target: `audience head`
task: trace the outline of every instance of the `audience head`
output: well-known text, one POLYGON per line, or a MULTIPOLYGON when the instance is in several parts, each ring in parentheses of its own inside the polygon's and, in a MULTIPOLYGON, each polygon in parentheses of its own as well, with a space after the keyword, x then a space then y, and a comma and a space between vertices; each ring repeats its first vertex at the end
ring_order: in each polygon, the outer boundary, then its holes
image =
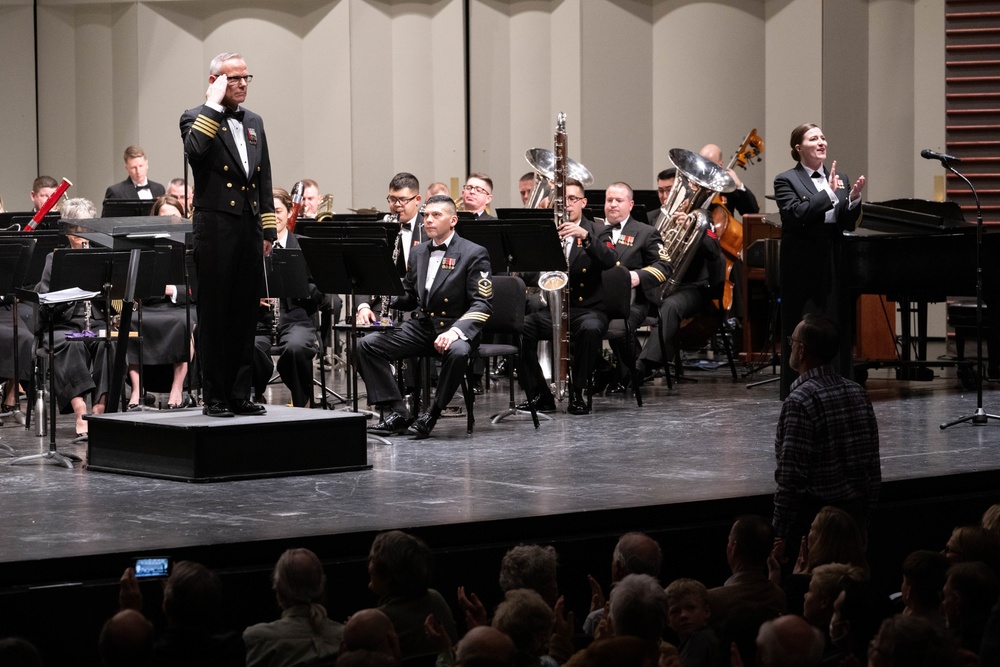
POLYGON ((834 604, 844 585, 848 581, 860 582, 868 580, 865 571, 858 567, 842 563, 829 563, 815 567, 811 574, 809 587, 804 596, 803 607, 803 617, 825 632, 830 623, 834 608, 834 604))
MULTIPOLYGON (((981 520, 982 527, 995 534, 1000 538, 1000 502, 989 507, 984 513, 981 520)), ((2 202, 0 202, 0 207, 2 207, 2 202)))
POLYGON ((757 637, 757 667, 817 667, 821 665, 825 642, 823 634, 801 617, 793 615, 786 615, 763 623, 757 637))
POLYGON ((834 612, 829 625, 829 635, 833 644, 853 654, 862 662, 866 659, 869 642, 876 634, 882 621, 893 613, 891 602, 882 592, 878 591, 868 582, 858 582, 851 580, 846 580, 834 604, 834 612))
POLYGON ((811 524, 807 539, 808 550, 807 571, 811 571, 819 565, 830 563, 845 563, 861 567, 867 572, 868 567, 865 555, 866 543, 864 534, 857 522, 848 512, 832 506, 826 506, 819 511, 811 524))
POLYGON ((904 560, 902 568, 903 572, 903 580, 901 586, 902 599, 909 613, 919 615, 930 613, 934 614, 938 613, 941 605, 943 589, 949 564, 944 554, 937 552, 922 550, 909 554, 904 560))
POLYGON ((154 637, 153 624, 140 612, 133 609, 126 609, 119 612, 105 622, 99 637, 98 648, 104 667, 140 667, 147 664, 152 651, 154 637))
POLYGON ((558 598, 557 567, 557 552, 552 546, 520 545, 509 550, 502 559, 499 580, 500 589, 505 592, 521 588, 527 588, 538 592, 550 607, 554 606, 558 598))
POLYGON ((392 622, 385 613, 377 609, 363 609, 351 615, 344 627, 344 634, 341 647, 341 652, 354 651, 369 651, 387 656, 397 661, 401 660, 401 652, 398 637, 392 622))
POLYGON ((898 614, 884 620, 869 647, 869 667, 956 667, 959 663, 955 644, 940 627, 921 617, 898 614))
POLYGON ((954 632, 958 632, 964 647, 978 652, 984 626, 1000 594, 1000 582, 992 569, 983 562, 964 562, 951 566, 948 571, 948 576, 944 586, 942 608, 949 628, 954 632))
POLYGON ((433 557, 428 545, 419 538, 397 530, 380 533, 374 540, 369 554, 368 567, 370 578, 369 588, 380 597, 390 596, 394 597, 415 598, 425 594, 430 585, 433 562, 433 557))
POLYGON ((515 651, 514 643, 509 636, 491 626, 477 626, 468 631, 456 646, 456 665, 464 665, 468 667, 475 665, 482 667, 508 665, 512 663, 515 651))
POLYGON ((737 518, 732 527, 729 535, 727 549, 727 560, 732 571, 753 570, 767 571, 767 562, 774 544, 775 534, 772 523, 763 517, 755 515, 744 515, 737 518))
POLYGON ((790 367, 801 374, 817 367, 829 364, 838 352, 839 338, 839 329, 836 323, 830 318, 817 314, 807 313, 796 327, 791 337, 792 344, 789 361, 790 367))
POLYGON ((150 211, 150 215, 155 216, 171 216, 184 217, 184 207, 181 200, 171 195, 163 195, 155 199, 150 211))
POLYGON ((279 606, 283 609, 298 605, 306 605, 320 602, 325 594, 326 578, 322 564, 316 554, 305 548, 287 549, 279 558, 273 572, 272 583, 279 606))
POLYGON ((953 531, 945 546, 943 553, 952 564, 973 561, 980 561, 985 563, 995 570, 1000 566, 1000 536, 978 525, 956 527, 953 531))
POLYGON ((170 627, 209 629, 217 624, 223 604, 223 592, 221 582, 216 574, 203 565, 190 561, 179 561, 174 567, 164 586, 163 593, 163 610, 170 627))
POLYGON ((337 655, 336 667, 396 667, 401 664, 400 660, 384 654, 364 649, 341 652, 337 655))
POLYGON ((530 656, 539 656, 548 654, 548 646, 554 623, 554 611, 536 591, 525 588, 519 588, 506 591, 504 599, 497 607, 493 620, 493 627, 511 638, 518 654, 530 656))
POLYGON ((610 594, 609 620, 616 636, 633 636, 654 644, 658 642, 667 623, 668 613, 668 596, 655 578, 647 574, 631 574, 614 584, 610 594))
POLYGON ((631 532, 622 536, 617 543, 613 552, 612 571, 612 581, 619 581, 624 577, 630 574, 646 574, 659 579, 662 563, 662 551, 660 545, 652 538, 642 532, 631 532))
POLYGON ((666 588, 665 594, 668 605, 667 616, 669 627, 683 640, 689 636, 707 627, 711 612, 709 604, 707 588, 700 582, 692 579, 681 578, 674 581, 666 588))
POLYGON ((738 609, 713 628, 718 638, 720 647, 731 647, 734 643, 744 665, 751 666, 755 664, 757 648, 756 640, 761 627, 764 622, 772 620, 778 616, 776 611, 763 607, 745 607, 738 609))
POLYGON ((43 662, 39 651, 32 643, 25 639, 17 637, 7 637, 0 640, 0 665, 7 667, 43 667, 43 662))
POLYGON ((659 649, 648 642, 632 636, 616 636, 593 642, 584 650, 577 653, 566 663, 566 667, 657 667, 658 664, 664 667, 681 667, 679 655, 673 645, 665 644, 659 649))

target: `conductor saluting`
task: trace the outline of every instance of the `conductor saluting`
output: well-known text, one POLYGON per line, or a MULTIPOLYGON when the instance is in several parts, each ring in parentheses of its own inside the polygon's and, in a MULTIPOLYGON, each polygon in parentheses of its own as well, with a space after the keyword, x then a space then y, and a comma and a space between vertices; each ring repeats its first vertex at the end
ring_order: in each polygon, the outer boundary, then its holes
POLYGON ((180 120, 181 134, 194 177, 194 257, 198 280, 197 303, 198 326, 197 347, 201 365, 205 416, 263 415, 266 408, 251 401, 251 367, 263 265, 261 256, 268 256, 277 233, 268 148, 261 116, 242 108, 252 77, 241 54, 224 52, 210 62, 206 103, 184 112, 180 120))

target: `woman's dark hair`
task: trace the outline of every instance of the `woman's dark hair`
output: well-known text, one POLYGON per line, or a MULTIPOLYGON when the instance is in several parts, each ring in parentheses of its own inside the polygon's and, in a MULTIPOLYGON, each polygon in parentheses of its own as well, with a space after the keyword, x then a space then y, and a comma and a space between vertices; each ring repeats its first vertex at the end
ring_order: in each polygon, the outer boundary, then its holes
POLYGON ((433 558, 430 548, 421 539, 400 531, 388 531, 375 537, 369 555, 369 561, 379 577, 385 580, 389 595, 408 598, 418 597, 424 594, 430 586, 433 558))
POLYGON ((800 157, 796 148, 802 141, 806 133, 810 130, 819 126, 812 123, 807 123, 798 126, 792 131, 790 140, 791 154, 792 158, 797 162, 800 162, 800 157))

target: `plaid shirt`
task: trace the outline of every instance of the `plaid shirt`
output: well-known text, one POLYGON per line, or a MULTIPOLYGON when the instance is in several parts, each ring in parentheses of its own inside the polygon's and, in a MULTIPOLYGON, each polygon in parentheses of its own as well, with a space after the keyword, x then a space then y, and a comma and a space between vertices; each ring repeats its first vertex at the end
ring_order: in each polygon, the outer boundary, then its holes
POLYGON ((871 402, 861 386, 836 374, 831 366, 810 369, 795 381, 780 413, 775 442, 777 464, 773 522, 777 535, 786 536, 793 525, 809 518, 797 516, 806 498, 824 504, 861 503, 866 523, 877 501, 881 482, 878 429, 871 402))

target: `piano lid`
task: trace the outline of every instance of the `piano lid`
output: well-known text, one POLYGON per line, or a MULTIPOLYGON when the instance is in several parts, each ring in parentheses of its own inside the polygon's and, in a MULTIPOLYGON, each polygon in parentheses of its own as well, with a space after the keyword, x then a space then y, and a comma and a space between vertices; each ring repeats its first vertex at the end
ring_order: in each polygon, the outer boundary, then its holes
POLYGON ((890 233, 909 233, 913 234, 957 231, 975 226, 966 221, 959 205, 952 201, 940 202, 918 199, 896 199, 874 203, 862 203, 863 215, 859 227, 879 232, 890 233))

